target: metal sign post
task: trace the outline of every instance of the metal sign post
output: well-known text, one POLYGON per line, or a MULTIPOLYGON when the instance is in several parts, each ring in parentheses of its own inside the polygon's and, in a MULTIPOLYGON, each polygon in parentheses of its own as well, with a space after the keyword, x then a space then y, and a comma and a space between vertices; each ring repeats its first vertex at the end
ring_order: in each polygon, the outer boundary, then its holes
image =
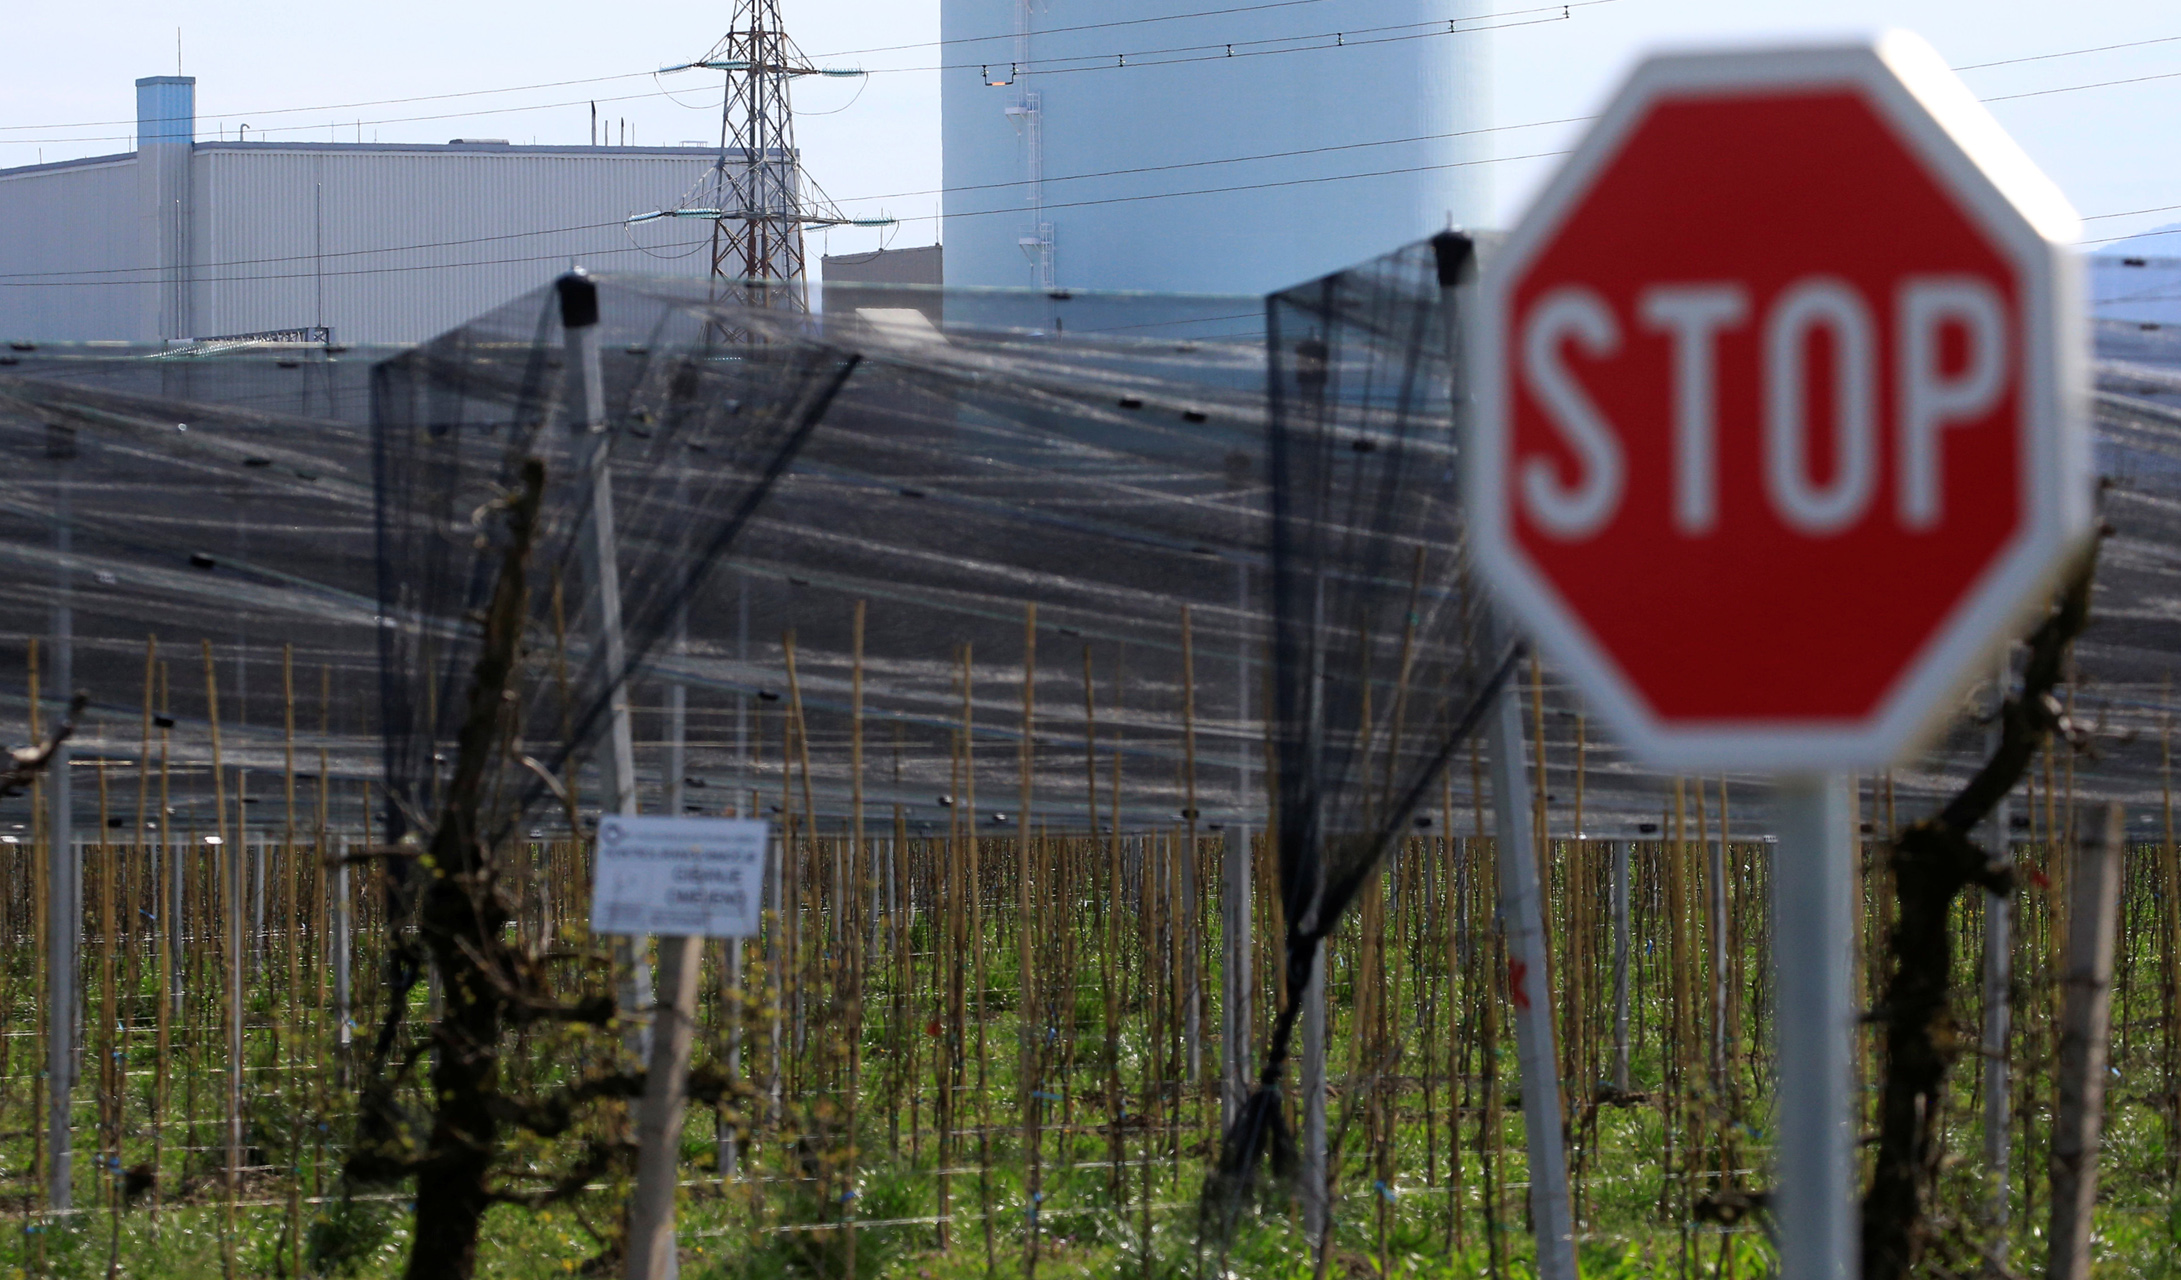
POLYGON ((593 931, 620 937, 658 934, 660 986, 644 1095, 638 1110, 638 1165, 625 1274, 632 1280, 659 1280, 676 1275, 675 1198, 688 1066, 693 1046, 700 961, 706 937, 741 938, 758 932, 763 901, 769 838, 768 824, 760 820, 607 815, 600 820, 590 925, 593 931))
POLYGON ((1916 749, 2090 531, 2086 350, 2072 242, 2079 224, 2066 202, 1927 45, 1898 32, 1867 43, 1652 57, 1635 71, 1483 272, 1468 358, 1477 406, 1463 473, 1477 565, 1497 595, 1636 757, 1666 772, 1765 771, 1779 778, 1780 829, 1774 864, 1780 1079, 1775 1160, 1783 1277, 1834 1280, 1853 1274, 1856 1228, 1851 1195, 1849 913, 1857 842, 1848 772, 1885 767, 1916 749))
POLYGON ((1784 779, 1779 788, 1779 833, 1772 871, 1775 969, 1778 995, 1777 1056, 1780 1101, 1776 1118, 1775 1197, 1783 1280, 1839 1280, 1856 1275, 1856 1215, 1851 1194, 1854 1160, 1852 1043, 1856 1012, 1852 991, 1851 939, 1857 835, 1852 793, 1844 774, 1784 779))

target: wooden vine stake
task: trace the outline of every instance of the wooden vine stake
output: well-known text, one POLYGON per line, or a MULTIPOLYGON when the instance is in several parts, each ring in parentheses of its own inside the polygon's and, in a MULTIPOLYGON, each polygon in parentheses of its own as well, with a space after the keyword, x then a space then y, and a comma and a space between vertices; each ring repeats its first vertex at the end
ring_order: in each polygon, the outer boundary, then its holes
MULTIPOLYGON (((36 851, 45 847, 42 840, 45 788, 42 776, 32 782, 33 831, 29 859, 31 865, 34 954, 32 962, 34 1007, 42 1011, 47 1006, 50 983, 48 968, 48 860, 36 851)), ((36 1073, 31 1084, 32 1184, 42 1189, 46 1184, 45 1125, 38 1121, 45 1109, 46 1073, 36 1073)), ((27 701, 30 738, 35 742, 43 739, 40 711, 40 659, 38 639, 32 638, 27 645, 27 701)), ((36 1061, 45 1062, 48 1054, 47 1018, 36 1019, 36 1061)), ((37 1194, 26 1198, 26 1213, 37 1194)))
POLYGON ((1032 913, 1034 902, 1032 828, 1037 607, 1032 601, 1025 606, 1024 654, 1022 680, 1022 729, 1019 749, 1018 860, 1017 928, 1019 973, 1018 1022, 1021 1046, 1018 1087, 1024 1149, 1028 1159, 1026 1234, 1024 1275, 1035 1280, 1040 1232, 1038 1209, 1042 1194, 1041 1143, 1040 1138, 1039 1023, 1033 948, 1035 930, 1032 913))
POLYGON ((208 639, 201 641, 215 796, 214 809, 217 827, 213 863, 224 910, 225 978, 225 1004, 228 1058, 225 1124, 225 1165, 223 1187, 224 1229, 221 1251, 227 1275, 233 1275, 236 1249, 236 1208, 241 1172, 243 1049, 243 1001, 242 870, 240 842, 229 840, 224 773, 219 728, 218 689, 212 645, 208 639))
MULTIPOLYGON (((852 627, 851 772, 851 839, 848 855, 853 873, 847 902, 836 903, 836 912, 846 917, 852 904, 863 901, 862 880, 867 858, 864 806, 864 757, 863 718, 866 600, 854 601, 852 627)), ((845 1144, 843 1154, 845 1180, 853 1187, 857 1160, 857 1125, 863 1010, 863 931, 851 924, 846 931, 848 982, 846 1019, 848 1028, 845 1144)), ((843 1267, 846 1275, 856 1275, 857 1239, 853 1202, 847 1208, 843 1267)))
MULTIPOLYGON (((2160 736, 2162 837, 2160 847, 2161 953, 2165 994, 2164 1096, 2168 1122, 2166 1172, 2170 1184, 2181 1174, 2181 1076, 2177 1076, 2177 1062, 2181 1062, 2181 899, 2181 858, 2177 858, 2172 771, 2172 719, 2170 708, 2162 718, 2160 736)), ((2171 678, 2167 677, 2164 702, 2171 706, 2171 678)))
MULTIPOLYGON (((150 1104, 152 1157, 149 1164, 151 1220, 156 1234, 157 1223, 161 1109, 166 1082, 168 1046, 168 932, 172 927, 162 889, 166 864, 171 855, 167 834, 167 815, 163 805, 157 826, 160 852, 153 853, 147 831, 155 686, 158 674, 157 637, 148 635, 146 644, 141 738, 139 754, 139 790, 135 828, 135 848, 144 865, 151 915, 150 943, 158 977, 153 1001, 155 1022, 154 1075, 150 1104)), ((165 788, 164 743, 165 731, 162 727, 162 793, 165 788)))
POLYGON ((98 1049, 100 1058, 99 1093, 101 1128, 99 1150, 101 1179, 109 1190, 112 1237, 108 1274, 114 1271, 118 1257, 120 1226, 120 1199, 118 1182, 110 1175, 118 1162, 125 1077, 117 1065, 116 1020, 115 935, 116 931, 115 856, 110 836, 108 766, 102 756, 96 766, 99 809, 98 878, 99 945, 98 954, 100 984, 98 1049))
MULTIPOLYGON (((301 932, 297 908, 295 714, 292 643, 282 645, 284 798, 285 802, 280 882, 280 928, 283 935, 286 970, 282 1025, 286 1060, 287 1102, 291 1116, 307 1113, 299 1085, 303 1061, 297 1041, 299 1018, 297 1003, 300 990, 299 968, 301 932)), ((302 1129, 298 1126, 291 1144, 286 1214, 289 1275, 302 1275, 303 1191, 299 1174, 302 1163, 302 1129)))

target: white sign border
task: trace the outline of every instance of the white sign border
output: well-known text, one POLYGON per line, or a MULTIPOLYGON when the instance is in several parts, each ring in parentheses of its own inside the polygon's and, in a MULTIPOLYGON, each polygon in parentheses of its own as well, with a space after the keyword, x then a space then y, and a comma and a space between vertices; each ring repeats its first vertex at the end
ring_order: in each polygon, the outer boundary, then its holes
POLYGON ((1462 469, 1476 561, 1490 584, 1637 758, 1655 767, 1797 773, 1886 767, 1907 755, 1957 707, 1960 693, 2023 617, 2038 607, 2055 578, 2093 528, 2088 383, 2088 334, 2081 266, 2069 247, 2081 225, 2065 200, 1927 44, 1908 33, 1890 32, 1864 44, 1657 55, 1639 66, 1481 273, 1468 354, 1475 400, 1470 463, 1462 469), (1755 723, 1712 727, 1669 726, 1637 693, 1631 680, 1513 539, 1503 475, 1507 413, 1505 313, 1511 284, 1550 238, 1652 104, 1662 98, 1825 86, 1860 91, 2014 261, 2023 282, 2023 394, 2037 447, 2022 454, 2030 509, 2019 533, 1864 721, 1836 728, 1755 723))

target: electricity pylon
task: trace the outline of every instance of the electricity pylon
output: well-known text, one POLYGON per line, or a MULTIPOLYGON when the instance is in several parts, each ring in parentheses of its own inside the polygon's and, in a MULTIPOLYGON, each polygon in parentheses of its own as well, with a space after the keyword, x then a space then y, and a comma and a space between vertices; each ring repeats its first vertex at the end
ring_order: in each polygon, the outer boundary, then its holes
POLYGON ((808 311, 803 230, 807 227, 893 225, 893 218, 847 218, 802 170, 795 142, 790 90, 793 80, 806 76, 853 77, 866 74, 859 70, 822 69, 812 65, 783 30, 778 0, 739 0, 730 30, 703 59, 667 70, 710 69, 726 73, 719 155, 713 166, 675 208, 636 216, 631 223, 666 217, 711 219, 712 273, 724 302, 808 311))

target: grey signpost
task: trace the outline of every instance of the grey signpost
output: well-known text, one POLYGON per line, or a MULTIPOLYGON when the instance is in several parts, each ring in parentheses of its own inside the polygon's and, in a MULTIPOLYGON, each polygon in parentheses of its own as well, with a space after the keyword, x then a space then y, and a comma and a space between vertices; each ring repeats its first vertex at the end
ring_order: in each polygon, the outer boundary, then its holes
POLYGON ((1857 847, 1851 772, 1891 766, 1925 740, 2090 532, 2084 339, 2077 303, 2073 211, 1926 44, 1894 32, 1870 42, 1655 56, 1637 68, 1483 271, 1466 367, 1476 405, 1463 472, 1475 558, 1489 587, 1635 757, 1669 774, 1741 771, 1774 779, 1778 839, 1773 859, 1778 1029, 1775 1201, 1784 1280, 1842 1280, 1856 1271, 1851 1078, 1851 911, 1857 847), (1922 613, 1857 607, 1840 584, 1931 605, 1922 613))

